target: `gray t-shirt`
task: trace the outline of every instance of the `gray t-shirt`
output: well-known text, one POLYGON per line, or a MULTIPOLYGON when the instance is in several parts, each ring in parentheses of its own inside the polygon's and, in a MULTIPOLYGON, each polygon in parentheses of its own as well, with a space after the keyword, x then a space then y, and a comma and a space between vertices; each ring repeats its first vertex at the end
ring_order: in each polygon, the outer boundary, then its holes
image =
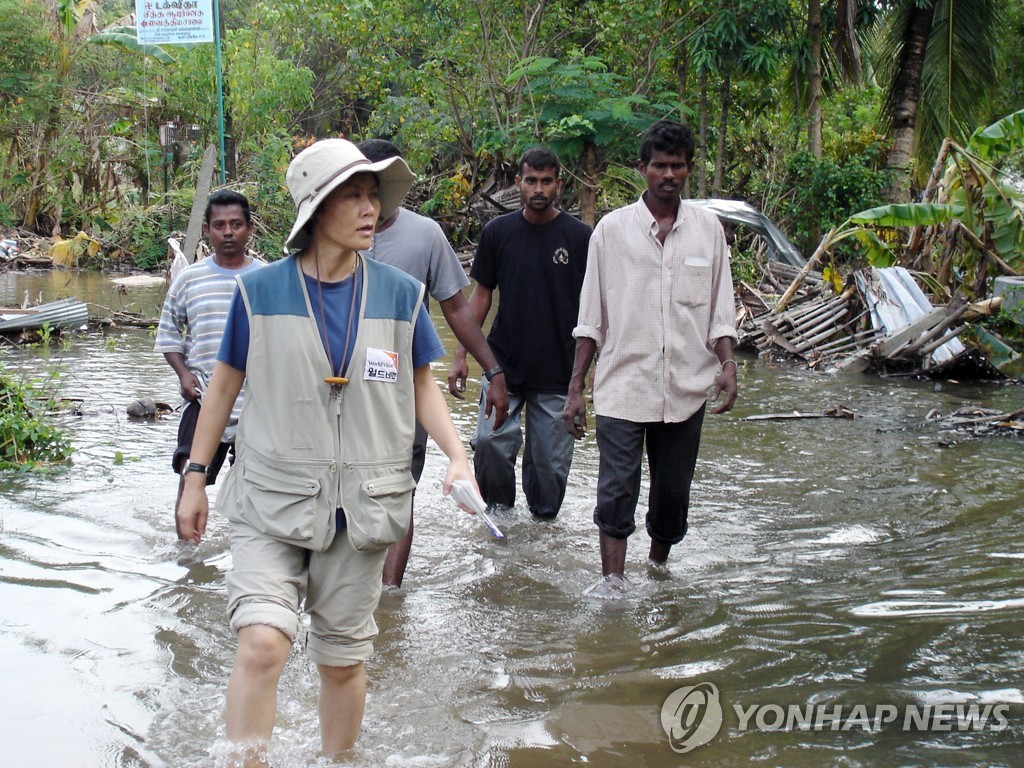
POLYGON ((440 302, 449 298, 470 283, 465 271, 439 225, 431 219, 404 208, 399 208, 397 217, 388 228, 375 234, 372 249, 362 252, 364 256, 398 268, 420 281, 426 286, 426 295, 440 302))

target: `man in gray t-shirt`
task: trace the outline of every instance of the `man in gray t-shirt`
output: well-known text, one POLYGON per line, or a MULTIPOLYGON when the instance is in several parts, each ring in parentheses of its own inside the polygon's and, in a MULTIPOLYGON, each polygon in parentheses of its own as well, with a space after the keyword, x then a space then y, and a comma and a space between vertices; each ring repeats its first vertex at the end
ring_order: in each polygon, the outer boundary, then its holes
POLYGON ((380 223, 376 232, 372 248, 362 253, 366 256, 398 268, 422 282, 427 288, 427 301, 431 298, 442 303, 454 296, 470 283, 465 271, 440 227, 434 220, 404 208, 398 208, 388 221, 380 223))
MULTIPOLYGON (((426 286, 426 301, 432 298, 438 301, 446 321, 459 342, 477 360, 489 382, 486 403, 487 415, 494 414, 494 429, 500 427, 507 417, 509 400, 503 374, 462 291, 470 283, 463 268, 440 227, 435 221, 404 208, 398 208, 392 216, 377 225, 372 248, 362 255, 398 268, 419 280, 426 286)), ((401 587, 411 547, 414 526, 411 520, 406 537, 389 548, 382 579, 386 586, 401 587)), ((392 142, 380 139, 370 139, 359 143, 358 148, 372 163, 402 155, 392 142)), ((417 483, 424 467, 426 433, 418 423, 413 451, 412 471, 417 483)), ((463 399, 463 392, 450 385, 449 390, 457 399, 463 399)))

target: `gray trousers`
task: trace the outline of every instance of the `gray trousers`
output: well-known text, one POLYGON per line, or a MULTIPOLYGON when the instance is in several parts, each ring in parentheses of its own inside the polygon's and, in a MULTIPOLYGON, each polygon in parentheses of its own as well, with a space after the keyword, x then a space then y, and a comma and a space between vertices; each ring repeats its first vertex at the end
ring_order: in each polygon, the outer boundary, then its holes
POLYGON ((547 518, 556 516, 564 499, 575 440, 565 429, 562 414, 566 398, 564 394, 509 392, 509 411, 505 423, 496 431, 492 430, 493 420, 484 416, 488 381, 482 387, 476 435, 473 440, 475 475, 483 497, 488 504, 514 505, 516 493, 515 461, 524 442, 522 419, 525 410, 525 446, 522 483, 529 508, 534 515, 547 518))

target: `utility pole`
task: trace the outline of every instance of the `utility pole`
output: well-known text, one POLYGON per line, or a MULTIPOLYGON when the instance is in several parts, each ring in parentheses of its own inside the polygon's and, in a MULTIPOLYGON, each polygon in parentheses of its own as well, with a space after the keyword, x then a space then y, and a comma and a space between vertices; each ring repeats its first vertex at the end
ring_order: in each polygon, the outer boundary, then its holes
POLYGON ((218 128, 220 163, 220 183, 222 187, 226 183, 225 123, 224 116, 223 81, 221 45, 222 33, 220 18, 220 5, 219 0, 213 0, 214 22, 217 93, 218 101, 218 128))

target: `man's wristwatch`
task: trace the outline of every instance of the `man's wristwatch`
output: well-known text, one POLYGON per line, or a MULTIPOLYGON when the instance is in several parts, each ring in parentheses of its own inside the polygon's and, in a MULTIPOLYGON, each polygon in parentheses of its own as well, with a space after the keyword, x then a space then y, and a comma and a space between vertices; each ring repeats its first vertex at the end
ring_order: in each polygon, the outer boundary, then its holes
POLYGON ((183 476, 189 473, 200 473, 208 476, 208 466, 194 462, 190 462, 186 467, 182 473, 183 476))
POLYGON ((483 374, 487 381, 490 382, 494 376, 499 375, 504 373, 503 368, 499 365, 495 365, 495 366, 483 372, 483 374))

